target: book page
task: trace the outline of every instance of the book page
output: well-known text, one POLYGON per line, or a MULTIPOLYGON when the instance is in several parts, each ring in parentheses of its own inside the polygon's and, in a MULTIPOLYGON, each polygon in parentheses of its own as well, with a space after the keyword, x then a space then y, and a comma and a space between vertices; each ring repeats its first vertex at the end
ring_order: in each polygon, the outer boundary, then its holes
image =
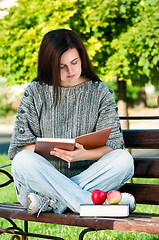
POLYGON ((56 142, 59 143, 57 142, 62 143, 60 142, 69 143, 75 143, 75 139, 61 138, 37 138, 36 142, 37 141, 42 142, 56 142))

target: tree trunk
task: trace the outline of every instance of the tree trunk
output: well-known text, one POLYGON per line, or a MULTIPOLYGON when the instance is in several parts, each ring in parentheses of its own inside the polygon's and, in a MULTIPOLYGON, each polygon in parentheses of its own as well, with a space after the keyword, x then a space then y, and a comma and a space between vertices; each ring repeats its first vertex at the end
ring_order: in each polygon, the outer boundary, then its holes
MULTIPOLYGON (((126 97, 126 81, 123 80, 121 81, 118 80, 118 108, 119 116, 128 116, 127 98, 126 97)), ((121 120, 121 125, 122 129, 129 129, 129 121, 127 120, 121 120)))

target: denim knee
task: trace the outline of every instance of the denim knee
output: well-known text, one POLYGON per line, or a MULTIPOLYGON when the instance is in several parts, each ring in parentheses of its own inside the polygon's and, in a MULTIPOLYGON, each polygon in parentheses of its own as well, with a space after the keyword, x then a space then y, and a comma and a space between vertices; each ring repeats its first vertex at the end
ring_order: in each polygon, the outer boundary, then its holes
POLYGON ((24 151, 20 151, 19 154, 18 152, 12 161, 12 169, 16 169, 17 170, 18 168, 22 168, 27 169, 30 164, 32 160, 32 158, 30 158, 29 153, 29 151, 27 150, 22 150, 24 151))
POLYGON ((121 174, 123 173, 125 175, 130 176, 130 179, 134 174, 134 162, 133 158, 130 153, 126 150, 122 150, 120 158, 120 160, 118 159, 119 161, 117 165, 119 168, 119 170, 121 174))
POLYGON ((108 154, 107 154, 101 158, 102 162, 105 158, 107 164, 107 161, 110 161, 110 167, 113 171, 115 175, 116 174, 119 176, 123 176, 125 179, 125 176, 130 176, 130 179, 133 176, 134 172, 134 162, 133 158, 130 153, 126 150, 122 149, 118 149, 120 150, 115 150, 109 153, 110 155, 111 156, 107 159, 108 154))

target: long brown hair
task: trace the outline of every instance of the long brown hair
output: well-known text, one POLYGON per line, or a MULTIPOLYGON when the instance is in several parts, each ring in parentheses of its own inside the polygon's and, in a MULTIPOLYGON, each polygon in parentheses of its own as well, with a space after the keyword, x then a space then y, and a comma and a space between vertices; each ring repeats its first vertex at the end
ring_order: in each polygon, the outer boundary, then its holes
POLYGON ((66 51, 71 48, 76 48, 79 53, 81 59, 82 65, 82 71, 81 75, 89 80, 96 81, 100 81, 99 77, 96 74, 93 68, 85 47, 82 41, 78 35, 74 32, 70 30, 66 29, 56 29, 58 30, 53 30, 45 34, 40 46, 38 60, 38 71, 36 81, 50 85, 54 85, 54 98, 57 102, 59 94, 61 78, 60 80, 60 61, 62 54, 66 51))

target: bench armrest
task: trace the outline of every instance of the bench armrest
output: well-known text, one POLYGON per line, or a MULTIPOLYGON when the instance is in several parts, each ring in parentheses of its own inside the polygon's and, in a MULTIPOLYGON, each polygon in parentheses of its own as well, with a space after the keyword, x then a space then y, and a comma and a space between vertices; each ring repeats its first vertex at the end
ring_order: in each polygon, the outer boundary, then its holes
POLYGON ((2 169, 3 168, 4 168, 11 165, 12 164, 4 164, 6 165, 1 165, 0 168, 0 173, 2 173, 6 175, 6 176, 10 179, 3 183, 0 183, 0 188, 3 187, 7 186, 8 185, 13 182, 13 178, 11 174, 6 170, 2 169))

